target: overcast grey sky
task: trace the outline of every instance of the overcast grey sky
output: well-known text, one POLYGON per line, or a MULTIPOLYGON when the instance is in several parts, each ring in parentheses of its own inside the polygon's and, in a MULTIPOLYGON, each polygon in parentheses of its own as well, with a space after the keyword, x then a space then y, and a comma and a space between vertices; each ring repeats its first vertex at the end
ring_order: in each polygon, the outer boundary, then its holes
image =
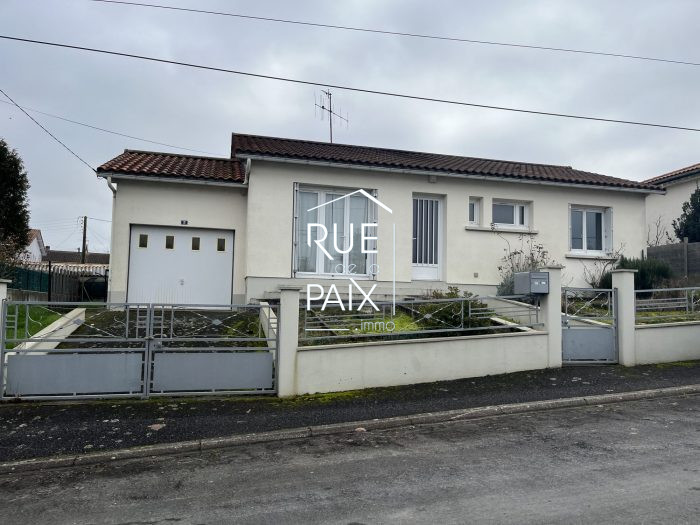
MULTIPOLYGON (((700 68, 613 58, 385 36, 89 2, 85 0, 0 0, 0 34, 54 41, 311 80, 481 103, 700 127, 700 68)), ((315 88, 0 40, 0 84, 19 104, 120 132, 228 156, 231 131, 327 141, 327 124, 314 117, 315 88)), ((346 25, 663 57, 700 62, 697 35, 700 18, 700 2, 693 0, 618 0, 372 1, 158 0, 153 3, 346 25)), ((350 117, 350 127, 337 129, 336 142, 573 166, 580 169, 639 180, 698 162, 699 133, 570 120, 458 107, 337 91, 333 99, 350 117)), ((109 220, 112 196, 103 182, 9 104, 0 104, 0 135, 22 155, 30 175, 32 225, 42 229, 46 243, 57 249, 77 249, 81 240, 75 219, 82 215, 109 220)), ((94 167, 128 149, 179 151, 98 132, 44 116, 32 114, 94 167)), ((88 221, 91 250, 108 250, 109 222, 88 221)))

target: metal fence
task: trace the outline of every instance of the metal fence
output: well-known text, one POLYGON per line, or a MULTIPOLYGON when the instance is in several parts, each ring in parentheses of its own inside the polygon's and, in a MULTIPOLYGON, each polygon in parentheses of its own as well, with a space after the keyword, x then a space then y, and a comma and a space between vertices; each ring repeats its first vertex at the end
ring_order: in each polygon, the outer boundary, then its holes
POLYGON ((530 296, 472 296, 460 298, 403 300, 396 302, 375 302, 377 309, 367 304, 358 310, 356 305, 351 309, 341 308, 337 305, 324 307, 321 303, 300 305, 300 345, 335 344, 349 342, 359 342, 471 335, 519 331, 541 327, 539 305, 526 302, 534 300, 530 296))
POLYGON ((276 317, 277 307, 268 305, 171 305, 92 303, 45 303, 4 301, 1 312, 5 328, 0 334, 0 398, 24 398, 148 397, 154 395, 189 395, 219 393, 276 393, 277 333, 271 323, 276 317))
POLYGON ((637 324, 649 324, 691 321, 700 321, 700 287, 688 287, 686 288, 674 288, 639 290, 635 290, 635 315, 637 324))
POLYGON ((573 323, 584 324, 598 323, 607 324, 612 324, 615 319, 615 298, 614 291, 610 289, 578 288, 563 288, 562 295, 562 309, 563 315, 562 322, 564 326, 568 326, 573 323))

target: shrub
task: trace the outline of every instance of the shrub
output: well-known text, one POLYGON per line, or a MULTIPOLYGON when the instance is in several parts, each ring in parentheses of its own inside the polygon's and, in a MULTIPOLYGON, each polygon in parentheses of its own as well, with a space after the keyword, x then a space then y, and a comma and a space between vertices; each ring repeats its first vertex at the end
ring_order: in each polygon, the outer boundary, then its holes
MULTIPOLYGON (((671 277, 671 270, 668 264, 663 261, 652 259, 629 258, 622 256, 616 265, 616 269, 636 269, 637 271, 634 276, 634 281, 635 289, 651 289, 656 288, 661 285, 663 281, 671 277)), ((612 273, 609 271, 604 274, 600 280, 600 288, 612 288, 612 273)))
POLYGON ((497 289, 497 295, 514 295, 514 274, 520 272, 535 271, 554 262, 550 257, 548 252, 542 244, 538 244, 534 242, 531 235, 519 235, 520 248, 512 248, 509 242, 505 239, 507 246, 505 249, 506 254, 502 258, 498 269, 501 279, 497 289))

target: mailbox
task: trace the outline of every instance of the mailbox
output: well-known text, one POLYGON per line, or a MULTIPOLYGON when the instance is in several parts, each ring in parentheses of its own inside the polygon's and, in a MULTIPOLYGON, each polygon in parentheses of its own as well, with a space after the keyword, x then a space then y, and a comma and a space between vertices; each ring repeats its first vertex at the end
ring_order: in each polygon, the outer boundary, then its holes
POLYGON ((514 274, 514 292, 517 295, 532 294, 549 294, 549 272, 520 272, 514 274))

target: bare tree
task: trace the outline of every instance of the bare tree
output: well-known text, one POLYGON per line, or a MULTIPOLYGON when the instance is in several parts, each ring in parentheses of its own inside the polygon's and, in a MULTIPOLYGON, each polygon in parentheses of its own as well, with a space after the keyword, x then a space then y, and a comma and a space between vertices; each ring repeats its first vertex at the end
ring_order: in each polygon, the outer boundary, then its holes
POLYGON ((622 244, 617 249, 612 251, 609 255, 593 259, 589 262, 585 262, 583 265, 583 278, 586 283, 593 288, 600 288, 603 276, 612 269, 622 256, 626 245, 622 244))
POLYGON ((653 225, 648 225, 647 234, 647 241, 646 243, 648 247, 653 247, 665 244, 669 244, 674 242, 670 235, 666 226, 663 222, 660 215, 654 222, 653 225))

